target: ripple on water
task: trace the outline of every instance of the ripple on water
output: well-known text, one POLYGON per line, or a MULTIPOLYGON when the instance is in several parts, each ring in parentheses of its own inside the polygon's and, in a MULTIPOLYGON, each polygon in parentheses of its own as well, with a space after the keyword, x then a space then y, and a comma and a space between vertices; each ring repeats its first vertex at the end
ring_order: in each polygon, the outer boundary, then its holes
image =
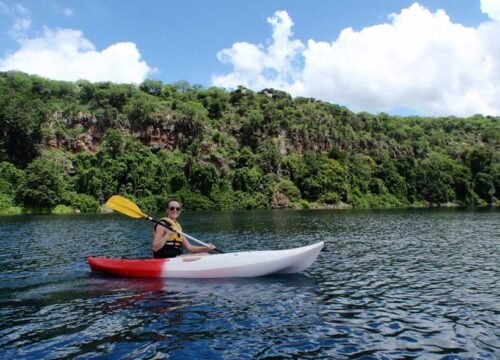
POLYGON ((184 225, 194 236, 218 244, 222 250, 287 248, 321 240, 327 240, 327 247, 314 266, 303 274, 252 279, 174 280, 121 279, 90 275, 84 259, 89 254, 137 257, 149 257, 151 227, 119 216, 19 217, 0 218, 0 281, 0 350, 4 358, 155 358, 167 357, 192 358, 405 358, 473 358, 496 359, 499 355, 500 295, 498 291, 500 236, 497 211, 396 211, 308 211, 209 213, 187 214, 184 225))

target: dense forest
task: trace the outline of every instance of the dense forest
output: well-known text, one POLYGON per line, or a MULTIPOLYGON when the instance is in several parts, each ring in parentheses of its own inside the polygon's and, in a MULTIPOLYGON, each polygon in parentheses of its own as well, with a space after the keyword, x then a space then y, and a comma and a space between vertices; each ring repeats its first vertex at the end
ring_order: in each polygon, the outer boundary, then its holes
POLYGON ((285 92, 269 89, 257 92, 241 87, 231 92, 218 88, 205 88, 183 82, 168 84, 148 79, 138 86, 126 84, 54 81, 18 72, 0 72, 0 214, 38 211, 61 212, 76 211, 96 213, 111 195, 120 194, 135 200, 145 211, 160 211, 166 198, 179 197, 188 209, 239 209, 353 207, 359 208, 451 205, 470 206, 498 204, 500 197, 500 118, 478 115, 467 118, 446 117, 438 118, 390 116, 386 114, 354 113, 344 107, 308 98, 293 98, 285 92))

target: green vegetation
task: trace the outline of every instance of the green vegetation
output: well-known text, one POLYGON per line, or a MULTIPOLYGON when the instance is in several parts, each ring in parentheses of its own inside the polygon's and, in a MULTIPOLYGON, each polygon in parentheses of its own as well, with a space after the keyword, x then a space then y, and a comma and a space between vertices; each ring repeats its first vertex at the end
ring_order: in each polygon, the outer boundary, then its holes
POLYGON ((46 211, 62 213, 70 211, 95 212, 113 194, 124 195, 136 201, 146 211, 158 211, 167 197, 179 197, 189 209, 231 209, 352 207, 389 207, 449 205, 474 206, 498 203, 500 196, 500 118, 477 115, 465 119, 452 117, 436 118, 390 116, 386 114, 353 113, 344 107, 307 98, 293 98, 286 93, 270 89, 254 92, 242 87, 230 92, 217 88, 206 89, 186 83, 164 84, 158 81, 148 80, 138 86, 103 83, 53 81, 17 72, 2 72, 0 76, 0 213, 19 213, 25 211, 46 211))

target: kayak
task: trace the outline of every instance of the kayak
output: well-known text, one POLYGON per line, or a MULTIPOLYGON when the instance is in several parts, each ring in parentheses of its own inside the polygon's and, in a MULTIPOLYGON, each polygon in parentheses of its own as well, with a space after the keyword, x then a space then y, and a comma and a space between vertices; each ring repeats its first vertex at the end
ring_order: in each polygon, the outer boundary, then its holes
POLYGON ((170 278, 219 278, 242 277, 256 277, 274 274, 287 274, 301 272, 312 265, 324 246, 324 241, 314 244, 297 248, 283 250, 251 251, 217 254, 201 256, 195 254, 163 259, 133 259, 98 257, 88 256, 87 261, 92 271, 111 275, 127 277, 170 278))

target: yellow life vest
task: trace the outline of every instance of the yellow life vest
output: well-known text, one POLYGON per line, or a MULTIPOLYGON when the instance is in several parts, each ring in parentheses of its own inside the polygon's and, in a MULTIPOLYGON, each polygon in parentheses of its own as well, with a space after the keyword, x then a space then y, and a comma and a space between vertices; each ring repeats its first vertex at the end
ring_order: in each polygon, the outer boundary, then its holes
MULTIPOLYGON (((182 249, 183 242, 183 238, 179 233, 173 232, 168 236, 165 245, 169 246, 173 246, 176 248, 182 249)), ((161 219, 160 218, 160 222, 166 222, 176 230, 180 232, 182 232, 182 228, 180 224, 177 222, 169 218, 165 217, 161 219)))

